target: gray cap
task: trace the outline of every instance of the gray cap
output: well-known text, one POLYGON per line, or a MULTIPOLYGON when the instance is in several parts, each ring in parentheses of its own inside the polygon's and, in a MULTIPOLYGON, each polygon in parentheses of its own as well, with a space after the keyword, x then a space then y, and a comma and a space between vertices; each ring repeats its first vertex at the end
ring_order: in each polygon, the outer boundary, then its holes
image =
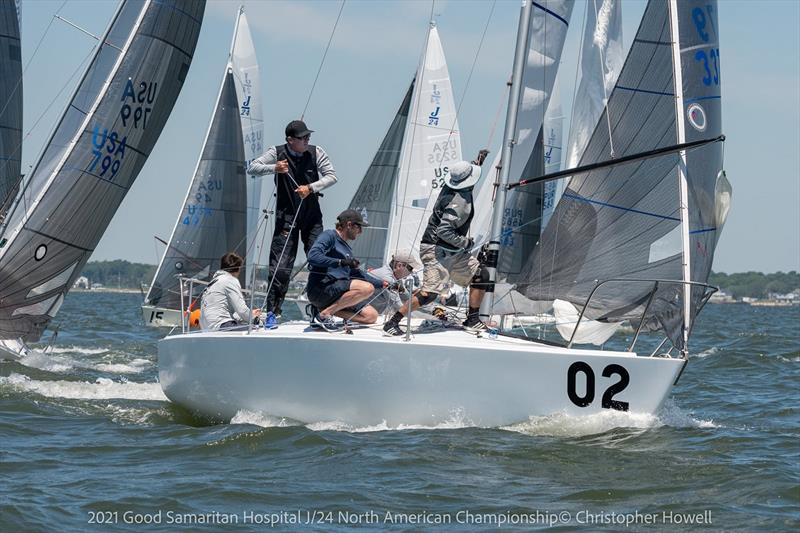
POLYGON ((418 270, 421 268, 421 263, 417 260, 415 255, 409 250, 397 250, 392 256, 392 261, 400 262, 405 263, 410 265, 413 269, 418 270))

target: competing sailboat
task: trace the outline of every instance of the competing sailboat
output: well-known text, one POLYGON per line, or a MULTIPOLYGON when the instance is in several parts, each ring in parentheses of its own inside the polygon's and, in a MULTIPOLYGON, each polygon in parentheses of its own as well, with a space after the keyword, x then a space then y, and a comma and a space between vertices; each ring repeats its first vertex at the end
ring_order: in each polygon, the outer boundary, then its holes
MULTIPOLYGON (((240 7, 229 56, 218 95, 215 108, 193 176, 170 238, 142 306, 144 323, 153 326, 179 326, 182 322, 182 297, 191 304, 198 294, 181 296, 180 276, 208 280, 216 270, 221 256, 231 250, 248 259, 248 242, 254 242, 259 219, 261 195, 260 179, 247 179, 245 173, 247 161, 261 152, 263 126, 258 88, 258 69, 245 15, 240 7)), ((200 291, 204 285, 196 285, 200 291)))
POLYGON ((73 282, 77 278, 153 148, 169 116, 187 75, 199 34, 205 7, 205 0, 123 0, 98 44, 94 56, 30 176, 24 183, 0 230, 0 347, 5 357, 18 357, 26 353, 25 343, 38 341, 47 326, 55 316, 73 282))
POLYGON ((4 218, 10 204, 16 195, 20 183, 22 136, 23 98, 21 48, 18 12, 14 0, 0 0, 0 219, 4 218))
POLYGON ((397 249, 412 250, 418 255, 419 242, 439 191, 452 163, 461 160, 462 152, 452 87, 443 49, 436 25, 431 23, 419 67, 396 116, 363 180, 349 206, 364 213, 372 226, 363 237, 355 242, 354 253, 365 261, 365 267, 379 267, 386 264, 397 249))
MULTIPOLYGON (((561 236, 567 232, 567 244, 561 247, 552 224, 544 231, 541 255, 527 260, 522 271, 531 281, 528 298, 559 298, 578 303, 591 319, 626 317, 638 326, 629 350, 597 350, 524 338, 507 333, 474 335, 458 327, 416 328, 407 339, 383 337, 378 329, 366 328, 339 333, 318 332, 302 324, 284 324, 277 329, 171 335, 159 342, 159 372, 162 389, 171 400, 208 417, 227 420, 241 410, 258 411, 305 422, 338 421, 357 426, 436 425, 455 416, 477 426, 501 426, 552 413, 591 414, 607 409, 652 413, 659 410, 688 361, 688 337, 697 316, 713 289, 706 284, 715 245, 731 198, 722 169, 719 52, 716 3, 712 0, 651 0, 604 112, 612 121, 618 158, 608 156, 608 128, 597 126, 579 167, 514 183, 507 183, 515 142, 530 26, 542 22, 541 17, 561 17, 569 7, 564 1, 523 2, 520 19, 504 141, 499 189, 491 235, 498 235, 503 224, 503 203, 505 191, 570 175, 572 180, 554 215, 561 236), (635 350, 641 332, 652 331, 662 343, 638 356, 635 350), (601 290, 613 283, 619 288, 610 295, 601 290)), ((501 244, 495 237, 488 245, 495 258, 501 244)))

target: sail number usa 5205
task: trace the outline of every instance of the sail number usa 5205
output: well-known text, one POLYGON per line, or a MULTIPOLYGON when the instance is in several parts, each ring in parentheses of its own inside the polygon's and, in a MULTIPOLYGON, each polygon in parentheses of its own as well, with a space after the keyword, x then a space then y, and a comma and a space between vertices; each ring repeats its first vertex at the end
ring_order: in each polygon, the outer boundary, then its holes
MULTIPOLYGON (((567 373, 567 394, 571 402, 579 407, 588 407, 594 401, 596 392, 595 384, 596 380, 594 371, 590 365, 582 361, 578 361, 569 366, 567 373), (578 393, 578 374, 583 374, 585 383, 583 394, 578 393)), ((625 411, 629 410, 629 403, 613 399, 615 395, 625 390, 630 381, 629 372, 619 364, 609 364, 602 370, 602 376, 608 378, 617 375, 620 379, 606 388, 601 400, 601 408, 625 411)))

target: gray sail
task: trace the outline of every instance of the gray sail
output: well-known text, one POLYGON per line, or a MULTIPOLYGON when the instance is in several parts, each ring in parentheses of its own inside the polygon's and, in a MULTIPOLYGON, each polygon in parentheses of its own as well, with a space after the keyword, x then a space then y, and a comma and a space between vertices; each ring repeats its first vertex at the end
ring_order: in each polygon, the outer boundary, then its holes
POLYGON ((380 268, 385 260, 388 229, 395 186, 397 181, 401 150, 412 98, 414 83, 413 80, 400 107, 375 156, 350 203, 350 208, 360 211, 370 225, 352 246, 355 255, 365 268, 380 268))
POLYGON ((36 341, 59 308, 65 295, 85 264, 150 153, 170 114, 187 75, 198 37, 205 7, 205 0, 161 0, 145 1, 125 0, 120 5, 75 93, 3 226, 0 238, 0 338, 21 338, 26 341, 36 341))
MULTIPOLYGON (((244 258, 246 253, 247 200, 244 146, 234 76, 229 65, 225 76, 205 143, 186 198, 179 214, 175 228, 144 303, 168 309, 181 309, 179 276, 209 279, 218 268, 221 256, 232 250, 244 258)), ((247 279, 243 266, 241 279, 247 279)), ((191 302, 184 301, 184 307, 191 302)))
MULTIPOLYGON (((581 307, 598 281, 615 278, 684 280, 683 258, 690 254, 691 281, 707 282, 718 230, 715 218, 715 188, 722 165, 722 147, 718 142, 687 152, 684 166, 680 152, 627 164, 607 167, 573 177, 525 270, 525 295, 538 300, 562 299, 581 307), (689 243, 684 245, 680 195, 682 168, 688 177, 689 243)), ((617 158, 690 141, 717 137, 721 131, 719 63, 716 2, 680 0, 671 4, 658 0, 649 2, 622 71, 578 166, 610 160, 609 129, 612 133, 617 158), (682 87, 675 87, 670 5, 678 6, 674 17, 680 30, 678 71, 683 79, 682 87), (688 126, 682 128, 683 116, 688 126)), ((616 283, 598 291, 586 312, 589 318, 612 321, 640 318, 653 285, 649 283, 616 283)), ((683 318, 683 285, 662 284, 644 320, 648 330, 662 329, 679 349, 684 345, 679 329, 683 318)), ((691 321, 704 300, 702 288, 692 291, 691 321)))
MULTIPOLYGON (((532 253, 540 237, 542 223, 544 190, 543 184, 539 183, 513 190, 507 195, 503 215, 503 226, 500 240, 501 250, 498 261, 499 279, 512 283, 519 282, 525 263, 532 253)), ((523 176, 540 176, 544 174, 545 152, 543 138, 543 128, 540 128, 531 153, 522 173, 523 176)))
POLYGON ((23 106, 22 68, 20 36, 17 7, 14 0, 0 0, 0 216, 6 212, 9 200, 15 196, 20 181, 23 106))

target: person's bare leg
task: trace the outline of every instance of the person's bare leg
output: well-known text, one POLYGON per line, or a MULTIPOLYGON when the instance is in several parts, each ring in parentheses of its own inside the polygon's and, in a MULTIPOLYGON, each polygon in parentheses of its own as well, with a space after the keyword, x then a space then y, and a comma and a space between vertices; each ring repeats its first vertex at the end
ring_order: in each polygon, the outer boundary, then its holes
POLYGON ((483 289, 479 289, 474 287, 470 287, 469 296, 469 307, 473 308, 480 307, 482 301, 486 291, 483 289))
POLYGON ((346 309, 336 312, 335 316, 354 322, 362 324, 373 324, 377 321, 378 313, 374 307, 367 305, 354 315, 352 311, 346 309))
POLYGON ((374 287, 368 282, 361 280, 351 280, 350 289, 346 292, 335 302, 326 308, 320 311, 320 315, 325 316, 335 315, 338 311, 354 305, 370 297, 374 291, 374 287))

